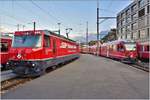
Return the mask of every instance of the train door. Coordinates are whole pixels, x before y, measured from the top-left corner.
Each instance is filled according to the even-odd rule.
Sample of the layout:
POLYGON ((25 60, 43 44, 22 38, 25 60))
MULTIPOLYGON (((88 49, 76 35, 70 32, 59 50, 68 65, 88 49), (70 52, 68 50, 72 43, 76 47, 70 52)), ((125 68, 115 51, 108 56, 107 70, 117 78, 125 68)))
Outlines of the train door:
POLYGON ((46 35, 44 35, 44 43, 45 53, 45 57, 48 58, 49 58, 51 54, 50 41, 50 36, 46 35))
POLYGON ((106 47, 107 51, 106 49, 107 53, 107 57, 109 57, 109 45, 107 46, 106 47))
POLYGON ((120 57, 120 59, 124 57, 125 55, 125 48, 123 44, 118 44, 117 48, 118 54, 117 55, 119 59, 120 57))
POLYGON ((56 39, 53 39, 53 54, 55 58, 57 55, 57 48, 56 43, 56 39))

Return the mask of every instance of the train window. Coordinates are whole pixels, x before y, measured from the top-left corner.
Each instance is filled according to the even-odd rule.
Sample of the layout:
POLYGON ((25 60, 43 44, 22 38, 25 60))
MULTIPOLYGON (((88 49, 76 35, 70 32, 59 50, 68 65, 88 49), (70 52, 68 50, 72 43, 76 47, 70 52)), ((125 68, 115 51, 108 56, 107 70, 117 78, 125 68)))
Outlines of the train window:
POLYGON ((119 45, 118 51, 124 51, 124 49, 123 45, 119 45))
POLYGON ((50 47, 50 37, 46 35, 44 35, 44 47, 50 47))
POLYGON ((113 48, 114 52, 116 49, 116 45, 114 45, 113 48))
POLYGON ((125 46, 126 50, 130 50, 128 51, 132 50, 136 50, 136 44, 134 43, 125 43, 125 46))
POLYGON ((6 43, 2 42, 1 44, 0 42, 1 46, 0 44, 1 48, 1 52, 7 52, 8 50, 8 43, 6 43))
POLYGON ((148 52, 150 47, 148 45, 147 47, 147 50, 148 52))
POLYGON ((12 44, 14 44, 11 46, 16 47, 33 47, 31 48, 36 47, 41 47, 41 42, 42 38, 41 40, 41 35, 16 35, 15 37, 14 35, 14 40, 12 44))

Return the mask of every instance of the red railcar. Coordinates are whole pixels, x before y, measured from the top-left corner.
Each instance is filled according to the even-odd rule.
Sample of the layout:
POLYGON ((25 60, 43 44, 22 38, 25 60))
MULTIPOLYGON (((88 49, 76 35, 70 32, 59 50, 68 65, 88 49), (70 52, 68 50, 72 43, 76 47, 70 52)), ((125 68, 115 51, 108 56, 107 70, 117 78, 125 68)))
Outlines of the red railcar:
POLYGON ((97 45, 92 45, 94 46, 90 46, 89 49, 89 53, 95 55, 96 55, 97 45))
POLYGON ((7 68, 5 66, 7 62, 9 59, 9 52, 11 45, 12 41, 12 37, 8 36, 3 36, 3 34, 0 38, 0 39, 1 53, 0 51, 1 61, 0 59, 1 63, 0 61, 1 67, 2 68, 7 68))
POLYGON ((134 42, 123 40, 118 40, 111 42, 103 44, 102 46, 101 44, 99 51, 100 49, 99 53, 100 52, 99 54, 102 56, 108 57, 110 58, 114 58, 122 61, 123 62, 128 63, 132 63, 136 60, 137 56, 136 47, 136 43, 134 42))
POLYGON ((150 53, 149 49, 150 49, 149 45, 149 41, 147 42, 142 42, 144 43, 140 42, 137 42, 136 47, 137 45, 137 49, 138 59, 139 59, 143 61, 149 61, 150 53))
POLYGON ((38 76, 43 74, 48 67, 56 66, 57 65, 68 61, 79 57, 79 48, 78 44, 74 41, 58 35, 50 31, 46 30, 37 30, 33 31, 21 31, 15 32, 13 41, 12 46, 12 47, 10 50, 11 60, 6 64, 9 66, 14 66, 13 71, 21 76, 38 76))
POLYGON ((80 52, 84 54, 89 54, 89 46, 85 45, 84 45, 81 47, 81 51, 80 52))

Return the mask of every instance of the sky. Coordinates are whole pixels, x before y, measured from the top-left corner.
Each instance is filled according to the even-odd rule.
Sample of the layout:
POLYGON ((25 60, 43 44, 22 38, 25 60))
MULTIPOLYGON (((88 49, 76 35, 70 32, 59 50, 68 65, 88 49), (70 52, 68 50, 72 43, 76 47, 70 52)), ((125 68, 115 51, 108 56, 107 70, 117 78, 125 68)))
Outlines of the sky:
MULTIPOLYGON (((61 23, 60 27, 61 29, 61 34, 65 36, 65 30, 66 28, 70 28, 74 29, 69 33, 70 38, 73 38, 79 36, 84 36, 86 33, 86 23, 88 20, 89 33, 92 34, 96 34, 96 16, 97 0, 31 0, 0 0, 0 29, 4 31, 11 31, 13 32, 17 30, 17 24, 20 24, 19 30, 23 30, 23 25, 25 25, 24 30, 32 30, 33 26, 32 22, 36 21, 36 29, 47 29, 53 31, 58 30, 58 24, 56 23, 61 23)), ((100 16, 112 16, 116 17, 118 13, 132 2, 132 0, 99 0, 100 16)), ((116 20, 114 19, 110 19, 100 24, 100 31, 110 30, 111 28, 115 28, 116 26, 116 20)))

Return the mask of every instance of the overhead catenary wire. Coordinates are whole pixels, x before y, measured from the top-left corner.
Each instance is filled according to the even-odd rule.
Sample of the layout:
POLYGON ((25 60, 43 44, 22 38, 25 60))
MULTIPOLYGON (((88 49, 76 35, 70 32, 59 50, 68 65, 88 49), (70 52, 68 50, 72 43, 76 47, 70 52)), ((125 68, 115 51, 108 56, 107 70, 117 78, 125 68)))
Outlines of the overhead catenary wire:
MULTIPOLYGON (((24 7, 22 4, 21 6, 18 2, 18 7, 22 8, 28 12, 35 15, 35 14, 39 16, 40 16, 41 15, 37 13, 27 7, 24 7)), ((42 24, 42 25, 41 24, 41 21, 39 21, 38 26, 43 26, 45 27, 46 26, 42 24)), ((38 20, 42 19, 39 17, 38 20)), ((44 17, 46 18, 45 15, 44 17)), ((16 3, 17 3, 17 2, 16 1, 16 3)), ((29 22, 28 21, 28 23, 29 23, 29 22)))
MULTIPOLYGON (((58 22, 62 23, 61 22, 61 20, 56 17, 52 14, 47 11, 41 7, 36 3, 32 0, 31 1, 31 3, 38 8, 43 12, 48 15, 48 16, 52 18, 58 22)), ((67 27, 62 24, 61 25, 64 27, 67 27)))

